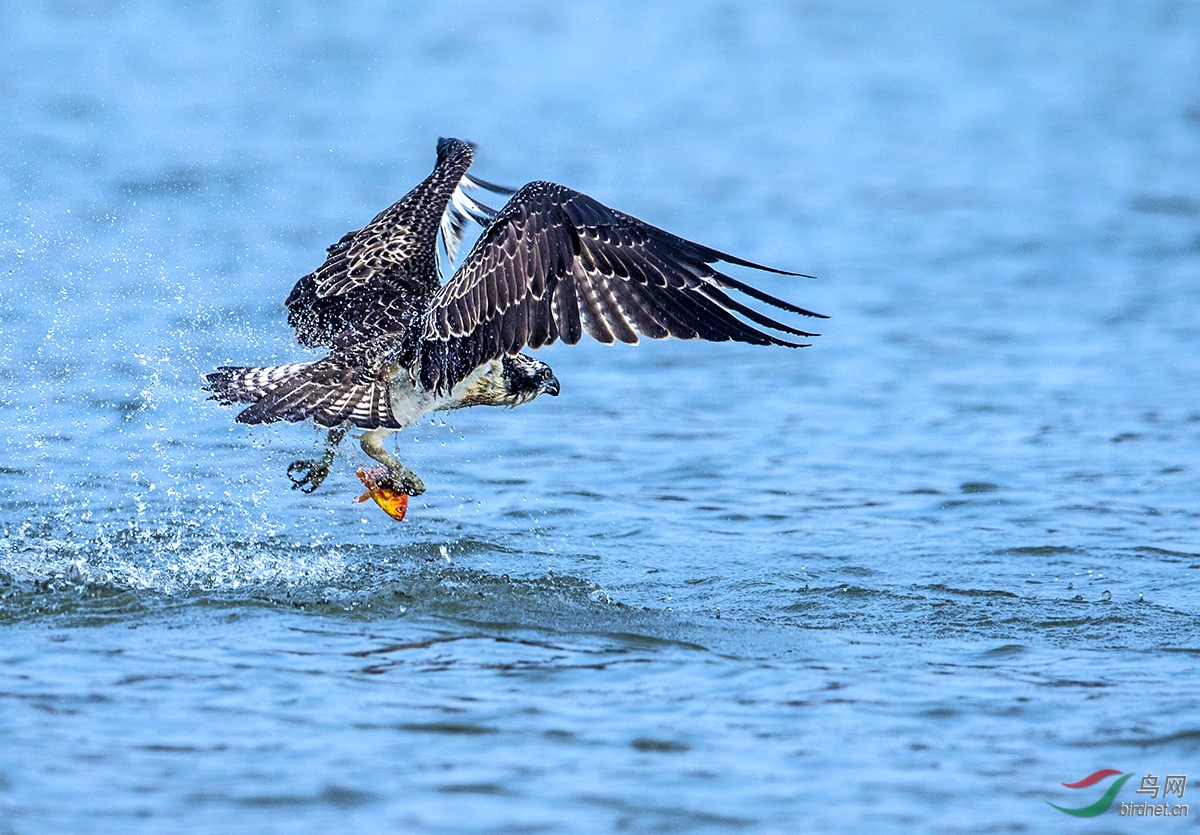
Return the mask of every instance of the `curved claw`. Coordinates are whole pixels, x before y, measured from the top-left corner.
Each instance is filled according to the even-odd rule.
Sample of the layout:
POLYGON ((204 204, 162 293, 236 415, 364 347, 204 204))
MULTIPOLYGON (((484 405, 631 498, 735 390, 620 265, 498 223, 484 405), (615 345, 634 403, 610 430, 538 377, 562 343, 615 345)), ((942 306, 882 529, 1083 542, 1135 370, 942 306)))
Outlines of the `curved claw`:
POLYGON ((289 465, 287 472, 288 477, 292 482, 292 489, 298 489, 307 494, 314 492, 330 473, 330 466, 322 461, 306 460, 298 460, 289 465))

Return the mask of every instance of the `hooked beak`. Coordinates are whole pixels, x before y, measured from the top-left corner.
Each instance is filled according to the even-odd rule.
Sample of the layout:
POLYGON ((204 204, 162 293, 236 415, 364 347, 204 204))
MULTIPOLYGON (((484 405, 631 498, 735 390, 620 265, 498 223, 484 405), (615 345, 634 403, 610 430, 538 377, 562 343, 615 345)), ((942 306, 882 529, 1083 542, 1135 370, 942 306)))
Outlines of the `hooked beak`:
POLYGON ((560 384, 558 380, 555 376, 551 376, 549 380, 547 380, 544 387, 544 391, 552 396, 558 396, 560 393, 560 384))

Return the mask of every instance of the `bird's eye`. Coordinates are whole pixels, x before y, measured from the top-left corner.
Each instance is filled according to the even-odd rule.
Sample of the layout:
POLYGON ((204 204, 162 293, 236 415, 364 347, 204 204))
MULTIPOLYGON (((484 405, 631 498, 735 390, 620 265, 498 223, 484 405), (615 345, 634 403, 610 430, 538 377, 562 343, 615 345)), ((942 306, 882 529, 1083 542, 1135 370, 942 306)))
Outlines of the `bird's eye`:
POLYGON ((551 373, 549 369, 544 369, 541 375, 542 379, 546 379, 547 380, 551 377, 551 373))

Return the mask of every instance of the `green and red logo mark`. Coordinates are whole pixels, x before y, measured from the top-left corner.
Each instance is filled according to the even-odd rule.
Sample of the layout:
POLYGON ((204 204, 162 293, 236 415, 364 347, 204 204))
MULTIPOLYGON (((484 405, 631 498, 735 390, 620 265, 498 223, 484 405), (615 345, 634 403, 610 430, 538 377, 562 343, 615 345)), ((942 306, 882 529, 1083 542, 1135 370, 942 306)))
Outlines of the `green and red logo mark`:
POLYGON ((1075 808, 1064 807, 1045 801, 1052 807, 1072 816, 1084 818, 1097 816, 1104 812, 1112 805, 1118 792, 1128 779, 1133 776, 1132 772, 1126 773, 1113 769, 1101 769, 1078 781, 1071 783, 1062 783, 1064 787, 1072 789, 1081 789, 1090 787, 1114 775, 1121 775, 1108 788, 1098 800, 1086 806, 1075 808))
MULTIPOLYGON (((1121 802, 1119 816, 1156 817, 1187 817, 1189 810, 1188 805, 1167 803, 1168 795, 1174 795, 1183 800, 1188 778, 1186 774, 1166 774, 1161 785, 1159 775, 1149 773, 1142 778, 1141 787, 1136 790, 1137 795, 1148 795, 1151 800, 1158 800, 1161 792, 1161 802, 1121 802)), ((1080 807, 1065 807, 1046 801, 1050 806, 1064 813, 1081 818, 1095 817, 1107 811, 1113 804, 1117 794, 1133 774, 1111 769, 1101 769, 1074 783, 1061 783, 1067 789, 1086 789, 1112 777, 1117 777, 1094 803, 1080 807)))

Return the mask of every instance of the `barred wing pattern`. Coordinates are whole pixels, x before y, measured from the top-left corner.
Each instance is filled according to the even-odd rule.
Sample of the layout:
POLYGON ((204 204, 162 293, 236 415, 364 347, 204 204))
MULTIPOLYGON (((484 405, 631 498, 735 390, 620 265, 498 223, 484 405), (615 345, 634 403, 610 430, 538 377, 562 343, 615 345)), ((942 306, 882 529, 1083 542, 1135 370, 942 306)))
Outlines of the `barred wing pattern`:
POLYGON ((254 368, 223 366, 207 376, 205 390, 214 393, 211 398, 225 405, 236 403, 250 403, 236 418, 239 423, 255 424, 279 421, 298 422, 311 418, 319 426, 334 427, 348 420, 360 428, 403 428, 392 411, 388 384, 400 369, 389 358, 391 337, 384 337, 378 340, 361 344, 343 352, 336 352, 320 360, 281 366, 254 368))
POLYGON ((424 320, 423 338, 414 372, 418 383, 428 391, 447 391, 485 361, 557 341, 576 344, 585 332, 602 343, 636 343, 640 335, 657 339, 669 337, 803 347, 760 328, 801 337, 817 336, 773 319, 726 293, 733 290, 782 310, 809 317, 825 317, 775 297, 711 268, 713 263, 724 262, 787 275, 798 275, 762 266, 689 241, 610 208, 577 191, 549 182, 532 182, 515 194, 479 239, 453 278, 436 293, 424 320))

